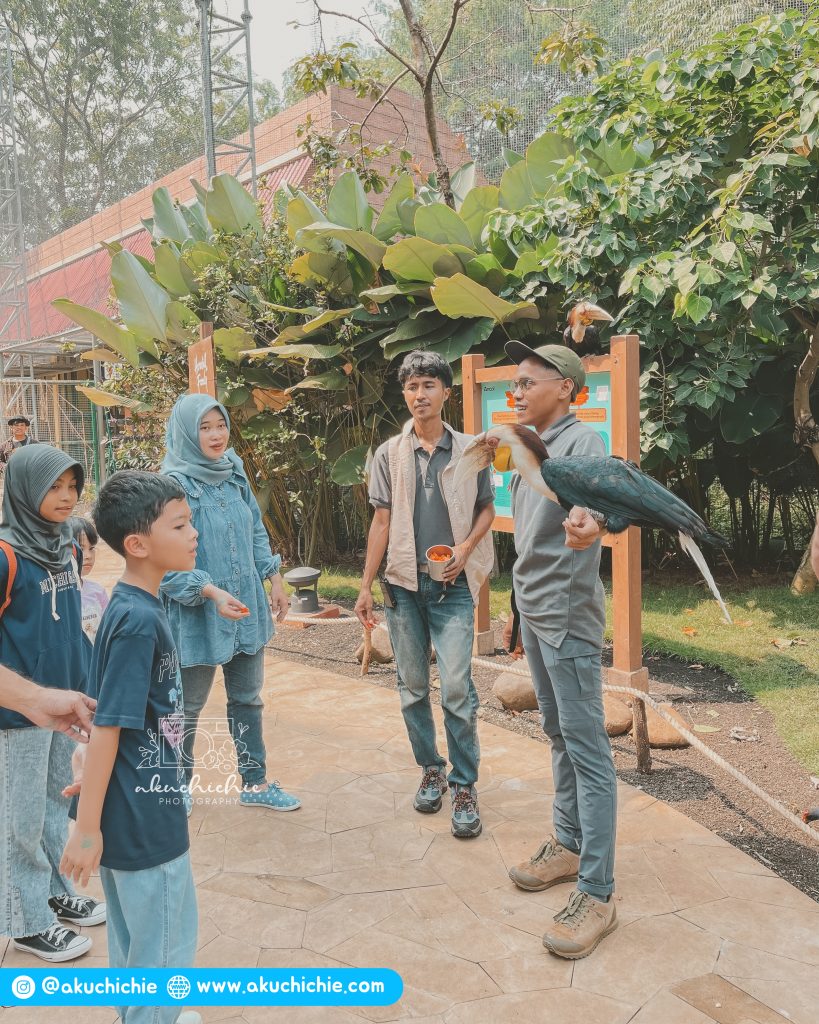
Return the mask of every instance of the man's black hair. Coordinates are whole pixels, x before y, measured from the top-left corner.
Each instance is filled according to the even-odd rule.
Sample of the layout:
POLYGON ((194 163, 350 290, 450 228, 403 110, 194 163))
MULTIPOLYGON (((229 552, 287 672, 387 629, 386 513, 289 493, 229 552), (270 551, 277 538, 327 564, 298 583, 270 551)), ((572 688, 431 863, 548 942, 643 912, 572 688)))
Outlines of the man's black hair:
POLYGON ((121 555, 125 554, 123 542, 128 535, 135 534, 147 535, 169 502, 173 500, 184 500, 187 496, 180 484, 173 477, 137 470, 123 470, 113 474, 101 489, 93 510, 93 517, 99 534, 108 545, 121 555))
POLYGON ((415 350, 406 355, 398 372, 398 379, 402 389, 411 377, 430 377, 440 379, 446 388, 451 388, 453 383, 453 376, 450 364, 438 354, 423 350, 415 350))
POLYGON ((89 519, 81 516, 73 516, 67 521, 71 529, 73 538, 79 542, 84 535, 91 547, 95 547, 98 543, 99 537, 93 522, 89 519))

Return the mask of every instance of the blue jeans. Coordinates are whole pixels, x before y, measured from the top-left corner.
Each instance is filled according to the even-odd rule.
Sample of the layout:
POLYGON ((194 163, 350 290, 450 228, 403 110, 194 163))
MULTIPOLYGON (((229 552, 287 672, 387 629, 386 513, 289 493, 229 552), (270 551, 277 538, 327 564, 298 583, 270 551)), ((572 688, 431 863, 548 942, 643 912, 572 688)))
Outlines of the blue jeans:
MULTIPOLYGON (((126 871, 100 867, 100 876, 107 904, 107 933, 110 968, 179 968, 184 970, 193 966, 197 944, 198 916, 195 886, 188 852, 171 861, 145 870, 126 871)), ((123 1024, 173 1024, 182 1010, 178 1007, 133 1006, 116 1008, 123 1024)))
MULTIPOLYGON (((223 667, 227 704, 227 720, 231 736, 236 747, 238 770, 246 787, 264 781, 266 772, 266 751, 263 736, 262 716, 264 707, 261 695, 263 685, 265 648, 252 655, 238 653, 223 667)), ((190 784, 194 764, 194 743, 200 714, 209 697, 217 667, 204 665, 181 668, 185 721, 185 731, 182 748, 183 762, 187 779, 190 784)))
POLYGON ((66 735, 38 728, 0 729, 0 933, 17 939, 38 934, 57 922, 56 916, 47 903, 50 897, 75 892, 70 882, 59 873, 59 865, 67 838, 69 801, 60 792, 72 780, 71 757, 75 745, 66 735))
POLYGON ((397 679, 402 712, 415 759, 419 766, 445 765, 446 761, 438 752, 429 691, 430 642, 435 648, 441 683, 441 697, 449 758, 452 765, 449 782, 469 786, 477 781, 479 761, 479 744, 477 730, 478 696, 471 676, 471 663, 474 629, 474 608, 471 593, 463 573, 448 587, 419 572, 417 593, 393 584, 397 607, 386 609, 386 619, 396 661, 397 679))
POLYGON ((617 782, 609 738, 606 732, 602 695, 601 656, 599 647, 568 635, 558 649, 539 638, 522 616, 521 620, 522 638, 540 711, 543 730, 551 741, 554 786, 553 819, 556 837, 563 846, 580 854, 577 888, 604 900, 613 892, 616 824, 617 782))

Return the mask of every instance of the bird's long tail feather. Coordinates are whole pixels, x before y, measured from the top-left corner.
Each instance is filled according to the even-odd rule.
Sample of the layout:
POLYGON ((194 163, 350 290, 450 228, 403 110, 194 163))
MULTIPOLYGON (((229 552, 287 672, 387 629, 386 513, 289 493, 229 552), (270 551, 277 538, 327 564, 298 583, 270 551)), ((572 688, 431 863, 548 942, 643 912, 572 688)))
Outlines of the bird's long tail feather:
POLYGON ((699 547, 691 537, 681 531, 678 534, 681 547, 696 564, 720 607, 727 623, 732 624, 732 619, 718 589, 712 573, 699 547))

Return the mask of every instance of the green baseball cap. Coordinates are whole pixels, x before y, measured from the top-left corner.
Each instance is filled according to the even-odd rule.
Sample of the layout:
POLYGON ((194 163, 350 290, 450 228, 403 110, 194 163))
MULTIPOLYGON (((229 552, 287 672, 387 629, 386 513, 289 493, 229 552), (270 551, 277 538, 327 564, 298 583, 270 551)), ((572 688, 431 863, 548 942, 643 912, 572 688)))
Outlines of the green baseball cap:
POLYGON ((585 385, 586 376, 582 361, 576 353, 564 345, 556 344, 547 344, 536 348, 532 348, 518 341, 510 341, 505 346, 505 352, 517 365, 528 358, 536 358, 541 360, 558 371, 564 378, 572 380, 575 385, 574 394, 576 395, 585 385))

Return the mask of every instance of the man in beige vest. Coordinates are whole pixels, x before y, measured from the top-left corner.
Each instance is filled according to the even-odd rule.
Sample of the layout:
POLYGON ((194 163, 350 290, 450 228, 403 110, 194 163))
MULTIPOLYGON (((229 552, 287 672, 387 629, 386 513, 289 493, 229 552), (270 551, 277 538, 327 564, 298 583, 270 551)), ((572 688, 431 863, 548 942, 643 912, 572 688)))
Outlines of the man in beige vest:
POLYGON ((477 697, 471 673, 474 603, 494 561, 490 529, 494 516, 494 493, 488 468, 467 481, 457 492, 453 486, 454 468, 470 437, 454 430, 442 420, 441 410, 453 387, 450 364, 434 353, 416 350, 405 357, 398 374, 411 419, 400 434, 381 445, 375 453, 369 481, 369 497, 374 509, 361 588, 355 610, 366 629, 375 625, 371 587, 386 551, 386 619, 395 656, 401 707, 414 756, 423 773, 413 806, 421 813, 437 813, 448 786, 452 794, 452 834, 460 839, 478 836, 482 830, 475 786, 478 774, 477 697), (429 690, 430 644, 435 648, 441 683, 441 698, 451 771, 446 775, 446 761, 438 751, 429 690), (452 547, 455 554, 441 582, 429 577, 426 550, 441 543, 452 547))

